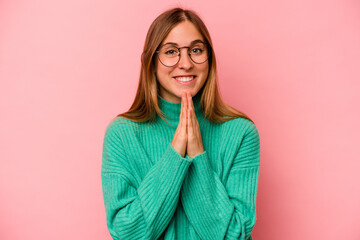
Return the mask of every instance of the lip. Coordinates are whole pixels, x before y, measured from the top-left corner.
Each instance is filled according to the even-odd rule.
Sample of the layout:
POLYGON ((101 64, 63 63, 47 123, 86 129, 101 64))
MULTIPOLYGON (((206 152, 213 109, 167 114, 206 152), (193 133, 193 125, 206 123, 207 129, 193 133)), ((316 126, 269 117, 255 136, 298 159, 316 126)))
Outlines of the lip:
POLYGON ((180 84, 187 85, 192 84, 197 78, 197 76, 195 75, 176 75, 178 76, 174 76, 173 79, 180 84), (178 77, 194 77, 193 80, 186 82, 178 81, 176 78, 178 77))

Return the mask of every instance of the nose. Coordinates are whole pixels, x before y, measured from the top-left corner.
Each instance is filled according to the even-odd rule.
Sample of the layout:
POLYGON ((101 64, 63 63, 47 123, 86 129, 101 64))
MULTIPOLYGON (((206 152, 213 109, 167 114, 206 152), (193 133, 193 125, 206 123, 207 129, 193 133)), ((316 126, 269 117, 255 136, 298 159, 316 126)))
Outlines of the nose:
POLYGON ((183 50, 182 51, 180 55, 180 58, 178 63, 178 67, 184 69, 186 69, 187 70, 192 68, 193 67, 193 63, 188 53, 188 49, 186 48, 182 49, 179 51, 183 50))

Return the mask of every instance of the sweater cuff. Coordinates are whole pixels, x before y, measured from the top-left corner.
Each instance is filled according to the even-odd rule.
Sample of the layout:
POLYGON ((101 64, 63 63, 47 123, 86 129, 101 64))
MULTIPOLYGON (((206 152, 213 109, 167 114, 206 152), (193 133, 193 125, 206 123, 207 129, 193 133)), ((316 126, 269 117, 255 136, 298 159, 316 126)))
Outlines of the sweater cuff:
MULTIPOLYGON (((207 153, 204 149, 204 152, 201 153, 192 158, 192 161, 196 160, 194 161, 199 161, 198 159, 206 159, 207 157, 207 153)), ((203 160, 200 160, 201 161, 203 160)))
POLYGON ((171 143, 171 141, 168 145, 167 150, 166 148, 165 154, 169 154, 175 158, 180 159, 178 160, 182 159, 182 161, 190 162, 191 164, 192 160, 186 153, 185 157, 182 157, 174 148, 171 143))

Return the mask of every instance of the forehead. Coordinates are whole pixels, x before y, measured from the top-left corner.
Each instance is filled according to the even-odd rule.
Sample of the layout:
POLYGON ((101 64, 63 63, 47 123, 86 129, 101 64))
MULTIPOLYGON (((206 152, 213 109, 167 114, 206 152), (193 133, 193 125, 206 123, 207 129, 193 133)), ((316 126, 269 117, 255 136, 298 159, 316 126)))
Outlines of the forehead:
POLYGON ((182 46, 185 45, 190 45, 192 41, 199 40, 204 41, 203 37, 194 24, 189 21, 183 21, 175 26, 164 39, 163 44, 165 44, 169 42, 175 43, 182 46))

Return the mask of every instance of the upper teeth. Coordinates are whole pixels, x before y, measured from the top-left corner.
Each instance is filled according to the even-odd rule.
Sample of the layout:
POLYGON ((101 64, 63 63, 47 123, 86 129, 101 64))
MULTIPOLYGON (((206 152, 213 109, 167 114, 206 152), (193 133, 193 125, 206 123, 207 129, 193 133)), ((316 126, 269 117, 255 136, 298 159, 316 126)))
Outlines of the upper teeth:
POLYGON ((184 81, 185 82, 193 80, 194 76, 190 76, 192 77, 176 77, 176 80, 180 81, 184 81))

